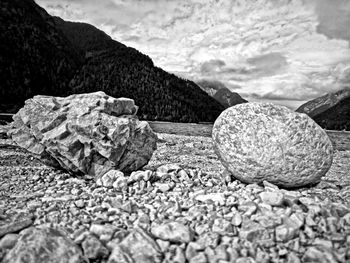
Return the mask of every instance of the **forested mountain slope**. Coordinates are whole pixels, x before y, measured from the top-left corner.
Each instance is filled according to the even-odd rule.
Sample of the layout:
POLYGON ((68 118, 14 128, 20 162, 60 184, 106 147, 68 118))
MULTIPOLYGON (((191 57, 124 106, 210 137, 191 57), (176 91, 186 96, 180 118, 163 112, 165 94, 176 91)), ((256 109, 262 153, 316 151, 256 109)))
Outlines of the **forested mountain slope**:
POLYGON ((0 6, 1 31, 0 40, 1 44, 0 57, 0 80, 4 84, 1 90, 0 99, 1 111, 15 111, 23 105, 24 100, 38 94, 63 96, 74 93, 82 93, 102 90, 113 97, 128 97, 133 99, 140 108, 138 113, 141 118, 152 120, 162 120, 188 122, 209 121, 214 121, 223 109, 222 105, 209 96, 194 83, 190 81, 182 79, 155 66, 150 58, 136 50, 111 39, 108 35, 89 24, 68 22, 56 17, 52 17, 31 0, 2 0, 0 6), (7 49, 13 49, 12 53, 6 53, 7 49), (21 72, 28 72, 23 78, 21 72), (11 47, 12 41, 17 44, 11 47))

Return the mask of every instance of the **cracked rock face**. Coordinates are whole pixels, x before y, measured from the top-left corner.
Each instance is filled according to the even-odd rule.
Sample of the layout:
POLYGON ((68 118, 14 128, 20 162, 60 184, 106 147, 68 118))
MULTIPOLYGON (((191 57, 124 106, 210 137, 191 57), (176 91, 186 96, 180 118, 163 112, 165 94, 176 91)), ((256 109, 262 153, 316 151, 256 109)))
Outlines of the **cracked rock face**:
POLYGON ((113 98, 101 92, 73 95, 66 97, 37 96, 26 101, 25 105, 13 118, 12 128, 9 133, 14 141, 21 147, 26 149, 49 165, 62 168, 70 172, 86 174, 95 177, 99 177, 113 169, 129 172, 136 170, 147 164, 156 148, 156 136, 147 122, 139 121, 136 116, 137 108, 133 100, 125 98, 113 98))
POLYGON ((236 178, 246 183, 261 183, 265 180, 282 187, 288 188, 299 187, 317 183, 324 176, 331 166, 333 157, 333 147, 325 131, 321 128, 307 115, 294 112, 285 107, 267 103, 247 103, 234 106, 224 111, 215 122, 212 134, 215 150, 225 168, 236 178))

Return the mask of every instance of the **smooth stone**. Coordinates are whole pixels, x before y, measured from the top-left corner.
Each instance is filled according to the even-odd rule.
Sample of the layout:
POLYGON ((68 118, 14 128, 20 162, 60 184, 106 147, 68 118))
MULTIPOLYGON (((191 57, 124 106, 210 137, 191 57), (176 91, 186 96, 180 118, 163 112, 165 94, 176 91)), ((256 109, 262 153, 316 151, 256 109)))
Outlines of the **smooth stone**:
POLYGON ((325 175, 331 166, 333 158, 333 146, 326 132, 305 114, 297 113, 283 106, 275 105, 271 103, 247 103, 236 105, 227 109, 218 117, 213 126, 212 135, 215 151, 223 165, 236 178, 245 183, 261 183, 265 180, 278 186, 288 188, 310 185, 320 182, 321 178, 325 175))

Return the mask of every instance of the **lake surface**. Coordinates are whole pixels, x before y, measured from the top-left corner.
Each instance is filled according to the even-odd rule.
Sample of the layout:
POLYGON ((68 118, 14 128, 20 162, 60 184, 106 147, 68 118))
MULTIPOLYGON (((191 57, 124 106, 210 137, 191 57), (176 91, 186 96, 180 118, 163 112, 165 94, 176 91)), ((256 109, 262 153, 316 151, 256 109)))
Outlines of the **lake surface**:
MULTIPOLYGON (((211 134, 213 125, 212 123, 200 124, 202 123, 197 124, 193 123, 178 123, 164 122, 148 121, 153 130, 158 133, 163 133, 183 135, 192 136, 198 136, 211 137, 211 134)), ((334 146, 334 149, 339 150, 350 150, 350 131, 334 131, 326 130, 327 133, 334 146)))

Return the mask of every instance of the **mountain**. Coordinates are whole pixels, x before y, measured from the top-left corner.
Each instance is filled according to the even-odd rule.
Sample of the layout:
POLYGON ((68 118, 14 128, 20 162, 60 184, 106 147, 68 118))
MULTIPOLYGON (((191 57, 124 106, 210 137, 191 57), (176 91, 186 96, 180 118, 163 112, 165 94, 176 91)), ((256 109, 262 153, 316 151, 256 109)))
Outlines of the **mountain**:
POLYGON ((218 90, 226 87, 222 82, 215 80, 201 80, 196 82, 199 86, 200 88, 206 92, 211 96, 213 97, 218 90))
POLYGON ((222 105, 226 108, 228 108, 235 105, 243 103, 246 103, 247 101, 241 97, 238 93, 231 92, 228 88, 221 88, 215 93, 213 97, 222 105))
POLYGON ((23 105, 24 100, 31 97, 35 94, 48 94, 57 96, 64 95, 63 91, 67 90, 69 81, 73 76, 75 71, 82 62, 71 44, 56 27, 53 19, 41 8, 32 1, 22 0, 0 0, 0 81, 1 85, 0 94, 0 112, 13 112, 17 111, 19 107, 23 105))
POLYGON ((341 90, 334 93, 330 93, 310 101, 300 106, 297 110, 297 112, 302 112, 308 114, 312 118, 322 127, 329 130, 350 130, 350 88, 346 88, 341 90))
POLYGON ((232 92, 222 83, 219 81, 214 81, 202 80, 197 82, 198 85, 206 92, 216 100, 225 108, 226 108, 239 104, 248 102, 239 95, 238 93, 232 92))
POLYGON ((114 97, 128 97, 134 99, 139 108, 138 114, 141 118, 151 120, 162 120, 188 122, 209 121, 214 121, 224 108, 219 103, 204 92, 193 82, 179 78, 155 66, 149 57, 136 50, 114 40, 102 31, 89 24, 83 23, 68 22, 56 17, 52 17, 32 0, 1 0, 0 5, 0 80, 3 85, 0 92, 0 111, 15 112, 23 105, 24 100, 38 94, 47 95, 64 96, 76 93, 83 93, 101 90, 114 97))

